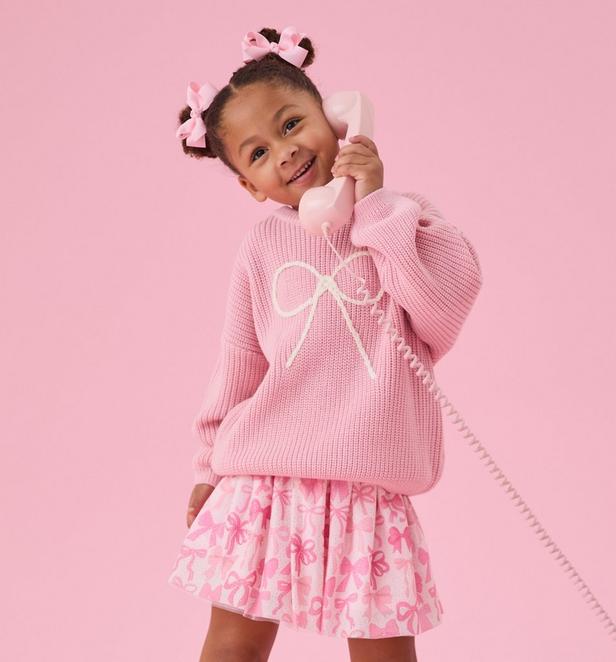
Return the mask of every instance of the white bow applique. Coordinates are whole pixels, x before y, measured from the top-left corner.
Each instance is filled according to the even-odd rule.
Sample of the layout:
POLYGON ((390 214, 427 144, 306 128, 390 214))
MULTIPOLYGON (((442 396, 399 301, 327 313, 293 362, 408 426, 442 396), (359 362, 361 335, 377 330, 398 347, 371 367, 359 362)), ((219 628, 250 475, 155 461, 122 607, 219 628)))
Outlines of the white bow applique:
POLYGON ((328 290, 336 301, 339 307, 372 379, 376 378, 376 372, 371 364, 357 331, 353 325, 343 300, 358 305, 367 305, 377 301, 382 297, 384 290, 381 288, 376 296, 365 301, 349 297, 339 288, 335 278, 339 270, 352 260, 363 255, 370 255, 369 251, 358 251, 347 256, 343 262, 339 263, 332 274, 322 274, 311 265, 303 261, 289 261, 279 266, 273 276, 272 287, 272 300, 274 308, 281 317, 292 317, 308 306, 312 306, 299 341, 287 360, 286 367, 290 366, 302 345, 311 325, 319 299, 328 290), (317 280, 314 293, 301 304, 292 310, 286 311, 281 309, 276 294, 278 279, 283 270, 295 266, 305 268, 314 274, 317 280))

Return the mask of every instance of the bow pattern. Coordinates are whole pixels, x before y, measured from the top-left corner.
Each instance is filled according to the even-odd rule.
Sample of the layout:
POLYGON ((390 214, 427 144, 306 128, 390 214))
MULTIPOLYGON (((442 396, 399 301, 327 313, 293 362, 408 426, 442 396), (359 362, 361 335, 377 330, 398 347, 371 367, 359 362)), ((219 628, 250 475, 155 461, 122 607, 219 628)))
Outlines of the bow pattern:
POLYGON ((328 292, 333 296, 337 303, 367 368, 369 374, 372 379, 376 379, 376 374, 357 331, 354 327, 343 301, 345 301, 359 305, 367 305, 379 301, 385 291, 381 288, 376 296, 365 301, 350 297, 340 290, 335 279, 338 272, 354 259, 364 255, 370 255, 369 251, 358 251, 349 255, 335 267, 333 274, 322 274, 310 264, 303 261, 290 261, 283 264, 274 273, 272 285, 272 299, 274 308, 282 318, 294 316, 310 305, 311 309, 299 341, 285 363, 287 368, 291 365, 303 343, 311 326, 319 299, 324 293, 328 292), (292 310, 287 311, 281 308, 277 298, 277 285, 280 274, 286 269, 297 266, 312 272, 317 280, 314 293, 301 304, 292 310))

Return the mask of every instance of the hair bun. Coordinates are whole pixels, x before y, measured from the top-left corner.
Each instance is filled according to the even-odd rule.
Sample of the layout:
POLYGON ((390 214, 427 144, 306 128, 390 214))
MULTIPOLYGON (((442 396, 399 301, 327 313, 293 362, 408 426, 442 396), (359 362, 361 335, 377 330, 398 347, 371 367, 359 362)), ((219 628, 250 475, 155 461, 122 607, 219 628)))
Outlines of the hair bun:
MULTIPOLYGON (((302 69, 308 67, 314 62, 315 56, 315 50, 311 41, 308 37, 304 37, 299 41, 298 45, 307 50, 308 52, 304 61, 301 66, 302 69)), ((258 32, 271 42, 279 43, 281 34, 278 30, 271 28, 263 28, 258 32)))

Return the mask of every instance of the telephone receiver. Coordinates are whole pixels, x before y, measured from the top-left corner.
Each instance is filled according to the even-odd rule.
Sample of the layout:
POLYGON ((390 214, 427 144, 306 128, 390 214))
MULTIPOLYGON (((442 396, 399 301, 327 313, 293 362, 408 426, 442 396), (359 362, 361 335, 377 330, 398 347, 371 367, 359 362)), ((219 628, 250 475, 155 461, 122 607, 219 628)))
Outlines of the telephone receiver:
MULTIPOLYGON (((587 604, 591 605, 610 634, 612 639, 616 642, 616 625, 601 606, 579 574, 553 541, 500 468, 496 464, 479 440, 469 429, 464 420, 438 386, 431 371, 426 370, 419 359, 395 328, 384 310, 378 307, 376 300, 365 286, 365 279, 357 274, 352 267, 343 260, 328 236, 351 220, 355 201, 355 180, 350 176, 340 176, 325 185, 311 188, 305 191, 299 203, 298 210, 300 225, 310 234, 324 236, 345 267, 362 283, 356 292, 364 296, 364 305, 371 301, 370 313, 376 317, 376 322, 380 325, 384 324, 398 352, 404 352, 405 357, 442 408, 449 407, 449 415, 455 415, 454 424, 462 423, 459 429, 465 439, 472 438, 468 445, 477 446, 473 450, 481 453, 481 459, 489 458, 485 465, 518 507, 545 546, 572 579, 587 604)), ((361 134, 373 139, 374 111, 371 101, 359 91, 340 91, 323 100, 323 111, 338 138, 348 143, 347 136, 361 134)))
MULTIPOLYGON (((301 197, 298 207, 300 225, 310 234, 322 235, 323 225, 327 223, 330 232, 334 232, 350 221, 355 203, 355 180, 350 176, 340 176, 325 185, 307 189, 301 197)), ((346 137, 360 134, 372 138, 374 129, 374 108, 372 103, 365 95, 358 91, 339 91, 324 99, 322 105, 323 111, 336 136, 346 144, 350 144, 346 137)))

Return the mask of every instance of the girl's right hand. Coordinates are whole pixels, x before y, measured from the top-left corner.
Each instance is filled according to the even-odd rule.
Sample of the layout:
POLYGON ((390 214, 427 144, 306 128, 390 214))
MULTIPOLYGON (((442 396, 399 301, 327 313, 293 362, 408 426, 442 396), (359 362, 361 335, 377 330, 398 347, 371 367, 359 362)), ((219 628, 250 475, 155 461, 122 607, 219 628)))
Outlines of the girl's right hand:
POLYGON ((193 489, 189 501, 187 515, 187 522, 188 528, 190 528, 194 520, 205 503, 215 488, 215 487, 209 484, 196 484, 193 489))

